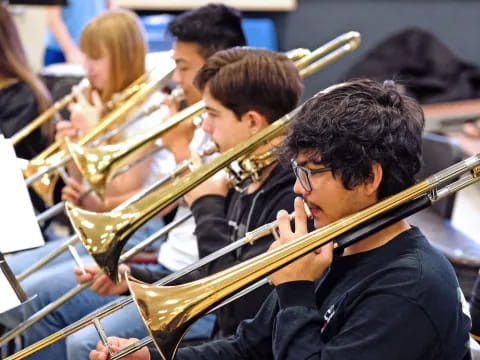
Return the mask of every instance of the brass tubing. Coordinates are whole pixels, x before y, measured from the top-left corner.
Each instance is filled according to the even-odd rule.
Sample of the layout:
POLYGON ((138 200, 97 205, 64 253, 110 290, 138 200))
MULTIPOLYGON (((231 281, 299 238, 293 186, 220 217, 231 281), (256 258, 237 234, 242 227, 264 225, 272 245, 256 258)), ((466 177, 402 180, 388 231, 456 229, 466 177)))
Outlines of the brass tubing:
MULTIPOLYGON (((88 315, 74 323, 12 355, 7 358, 11 360, 16 359, 22 359, 27 356, 91 324, 94 318, 102 318, 107 316, 112 313, 117 311, 134 301, 130 296, 105 306, 88 315)), ((193 271, 197 270, 203 266, 247 244, 252 244, 257 240, 262 237, 269 234, 276 226, 276 222, 271 222, 260 227, 248 233, 242 238, 227 246, 214 252, 192 264, 157 281, 153 285, 166 285, 193 271)), ((48 313, 44 313, 42 317, 33 319, 33 316, 27 320, 29 323, 23 323, 0 338, 0 346, 11 340, 48 313)), ((91 282, 80 285, 71 290, 72 296, 82 291, 89 286, 94 280, 91 282)), ((50 311, 54 310, 53 306, 50 311)), ((151 236, 159 236, 155 234, 151 236)))

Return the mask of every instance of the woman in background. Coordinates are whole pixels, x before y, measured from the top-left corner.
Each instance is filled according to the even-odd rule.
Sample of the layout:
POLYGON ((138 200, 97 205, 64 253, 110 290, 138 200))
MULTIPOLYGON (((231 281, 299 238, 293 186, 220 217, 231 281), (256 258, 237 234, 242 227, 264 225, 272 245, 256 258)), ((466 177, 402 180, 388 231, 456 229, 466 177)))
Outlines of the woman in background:
MULTIPOLYGON (((0 129, 0 133, 9 138, 28 124, 41 113, 48 108, 51 102, 49 94, 45 86, 29 67, 21 41, 15 24, 6 6, 0 4, 0 129)), ((26 159, 30 159, 42 151, 53 136, 53 127, 52 122, 47 122, 42 128, 35 131, 15 146, 15 150, 18 157, 26 159)))
MULTIPOLYGON (((80 47, 84 55, 85 72, 91 86, 87 91, 75 89, 76 101, 70 106, 71 114, 71 121, 60 121, 57 125, 56 140, 61 140, 67 136, 74 142, 97 125, 108 112, 104 105, 115 94, 124 90, 145 72, 145 64, 146 46, 142 29, 137 16, 132 12, 124 10, 110 10, 91 20, 84 29, 80 42, 80 47)), ((76 206, 92 211, 108 211, 148 185, 174 164, 173 156, 168 152, 161 151, 108 183, 105 195, 105 201, 101 201, 96 195, 80 196, 87 188, 73 162, 68 167, 70 178, 62 193, 62 198, 71 202, 76 206)), ((38 294, 40 299, 36 303, 41 305, 42 294, 49 291, 48 279, 55 278, 60 274, 71 276, 75 282, 73 271, 75 264, 68 253, 61 255, 40 270, 25 279, 21 284, 28 295, 38 294)), ((18 275, 34 262, 56 249, 66 239, 59 239, 37 249, 26 251, 8 258, 8 262, 14 273, 18 275)), ((162 109, 150 116, 142 118, 116 135, 115 142, 131 137, 157 123, 162 109)), ((150 234, 163 226, 162 217, 156 217, 140 228, 127 244, 127 248, 143 240, 150 234)), ((85 262, 93 262, 79 243, 76 247, 85 262)), ((161 94, 152 94, 152 99, 161 94)), ((133 112, 125 116, 134 116, 133 112)))

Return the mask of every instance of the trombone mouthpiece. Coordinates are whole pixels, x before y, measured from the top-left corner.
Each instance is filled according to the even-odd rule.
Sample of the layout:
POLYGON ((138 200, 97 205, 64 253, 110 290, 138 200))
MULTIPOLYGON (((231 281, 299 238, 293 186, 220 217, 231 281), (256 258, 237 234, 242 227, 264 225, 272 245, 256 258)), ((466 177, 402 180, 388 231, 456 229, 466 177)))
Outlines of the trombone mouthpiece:
POLYGON ((313 217, 312 213, 311 212, 309 207, 305 201, 304 199, 303 201, 304 209, 308 218, 308 219, 312 219, 313 217))

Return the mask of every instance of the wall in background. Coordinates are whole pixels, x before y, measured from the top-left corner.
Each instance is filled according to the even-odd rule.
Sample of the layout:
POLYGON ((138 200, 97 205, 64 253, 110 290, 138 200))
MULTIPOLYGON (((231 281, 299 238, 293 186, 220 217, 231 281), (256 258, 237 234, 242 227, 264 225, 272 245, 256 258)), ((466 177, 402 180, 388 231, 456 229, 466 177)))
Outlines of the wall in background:
POLYGON ((296 47, 316 47, 341 33, 351 30, 359 31, 362 35, 362 43, 359 49, 307 79, 305 96, 309 96, 321 89, 333 83, 341 80, 344 73, 372 47, 390 35, 410 27, 419 27, 433 33, 458 56, 466 60, 480 64, 480 42, 477 37, 480 32, 480 1, 468 0, 299 0, 297 10, 289 13, 272 13, 254 14, 254 16, 267 16, 273 19, 276 27, 280 50, 284 51, 296 47))
POLYGON ((38 72, 42 68, 43 60, 44 40, 46 32, 46 18, 45 7, 41 6, 22 6, 11 6, 10 8, 14 16, 15 21, 19 30, 20 36, 26 52, 30 64, 33 69, 38 72))

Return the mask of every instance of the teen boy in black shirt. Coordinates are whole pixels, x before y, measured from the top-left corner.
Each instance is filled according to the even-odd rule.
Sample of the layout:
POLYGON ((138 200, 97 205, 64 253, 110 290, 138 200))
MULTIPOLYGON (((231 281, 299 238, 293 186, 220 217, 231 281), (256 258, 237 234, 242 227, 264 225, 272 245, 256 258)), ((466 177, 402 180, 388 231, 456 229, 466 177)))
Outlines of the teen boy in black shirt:
MULTIPOLYGON (((366 359, 436 359, 470 359, 469 338, 470 320, 462 311, 459 286, 453 270, 445 258, 432 248, 420 231, 402 220, 348 247, 341 256, 333 257, 331 244, 294 262, 269 277, 276 288, 253 319, 242 322, 234 336, 197 347, 180 349, 175 359, 366 359)), ((421 136, 424 120, 420 106, 413 100, 398 93, 392 81, 381 84, 367 80, 358 80, 341 85, 315 97, 306 104, 292 126, 283 147, 283 158, 290 159, 297 177, 294 190, 303 197, 313 215, 316 227, 321 227, 364 208, 413 184, 414 176, 420 167, 421 149, 421 136)), ((307 233, 306 218, 301 199, 295 199, 295 232, 291 227, 285 212, 278 212, 280 238, 271 246, 274 248, 307 233)), ((126 359, 143 360, 160 358, 154 350, 150 355, 145 348, 126 359)), ((91 353, 90 359, 101 359, 101 345, 99 351, 91 353)), ((125 340, 113 339, 112 343, 123 348, 125 340)))

